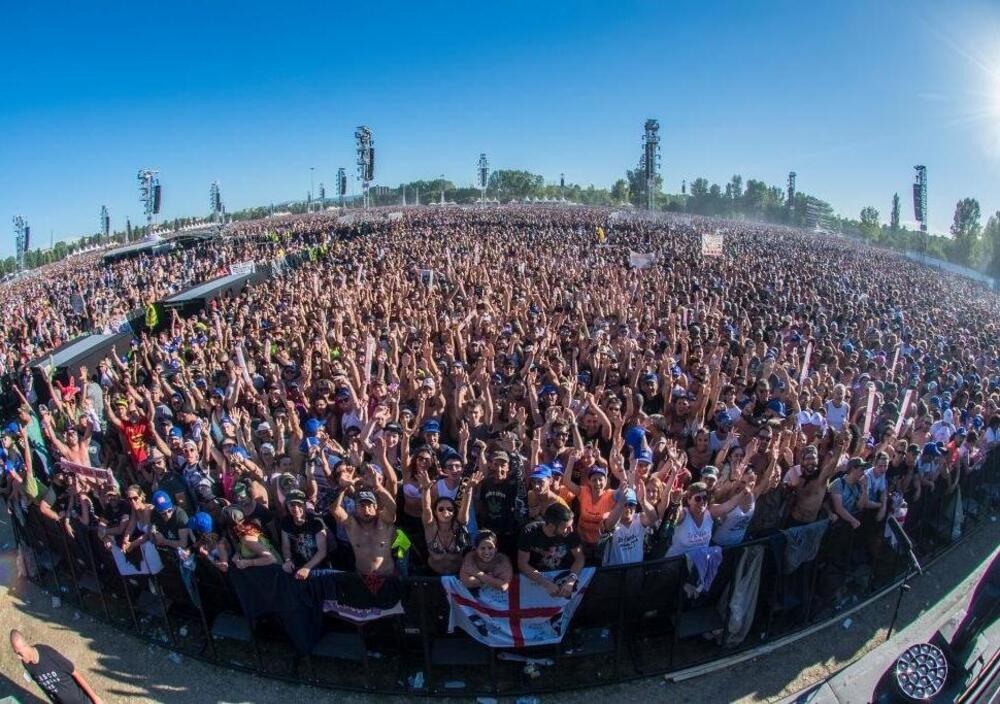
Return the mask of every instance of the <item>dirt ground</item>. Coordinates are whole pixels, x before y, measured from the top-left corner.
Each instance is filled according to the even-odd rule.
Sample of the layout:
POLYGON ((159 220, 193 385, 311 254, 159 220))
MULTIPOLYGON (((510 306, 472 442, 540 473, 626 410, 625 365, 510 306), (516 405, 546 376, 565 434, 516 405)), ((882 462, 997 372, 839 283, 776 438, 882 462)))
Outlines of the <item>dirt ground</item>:
MULTIPOLYGON (((0 698, 12 695, 22 702, 44 702, 37 687, 24 679, 22 667, 7 644, 6 635, 12 627, 21 629, 31 642, 49 643, 71 659, 107 703, 172 702, 274 702, 303 700, 348 702, 405 702, 407 698, 341 693, 281 682, 226 670, 186 658, 177 659, 168 650, 143 642, 76 610, 70 604, 54 608, 50 596, 29 583, 15 583, 14 555, 8 549, 0 553, 0 698)), ((573 703, 584 698, 626 697, 641 701, 698 702, 776 702, 823 679, 857 659, 883 641, 895 600, 894 593, 852 615, 849 627, 833 625, 769 655, 734 665, 713 673, 677 683, 667 683, 658 677, 624 685, 538 697, 545 704, 573 703)), ((916 579, 902 606, 897 628, 903 628, 941 600, 959 602, 975 584, 970 578, 1000 542, 1000 524, 992 522, 934 564, 924 575, 916 579)), ((10 542, 5 526, 0 526, 0 543, 10 542)))

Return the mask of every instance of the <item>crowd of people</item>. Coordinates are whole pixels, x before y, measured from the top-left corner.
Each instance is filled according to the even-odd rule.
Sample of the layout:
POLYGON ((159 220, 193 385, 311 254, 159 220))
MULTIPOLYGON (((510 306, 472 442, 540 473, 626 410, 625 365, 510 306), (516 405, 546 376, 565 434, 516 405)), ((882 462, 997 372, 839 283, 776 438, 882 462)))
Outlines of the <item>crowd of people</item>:
POLYGON ((400 219, 371 217, 360 227, 324 215, 239 225, 210 246, 122 261, 103 268, 87 258, 60 264, 4 288, 3 370, 15 373, 21 406, 4 430, 2 492, 18 521, 33 509, 61 524, 69 537, 96 530, 103 545, 136 557, 146 543, 196 554, 222 572, 275 564, 299 580, 327 566, 377 580, 402 574, 457 575, 467 587, 506 589, 518 572, 554 595, 570 596, 583 568, 678 556, 709 545, 730 546, 783 529, 828 520, 833 544, 878 547, 887 516, 896 514, 913 534, 935 505, 954 504, 958 485, 1000 441, 1000 298, 980 286, 838 238, 757 224, 612 216, 605 209, 512 207, 407 209, 400 219), (113 319, 248 260, 268 261, 293 250, 309 253, 299 265, 185 319, 175 313, 97 365, 47 385, 44 405, 24 364, 84 330, 99 330, 113 319), (726 236, 723 257, 702 256, 701 234, 721 227, 726 236), (630 267, 629 252, 654 254, 652 266, 630 267), (79 471, 77 467, 109 468, 113 481, 79 471))

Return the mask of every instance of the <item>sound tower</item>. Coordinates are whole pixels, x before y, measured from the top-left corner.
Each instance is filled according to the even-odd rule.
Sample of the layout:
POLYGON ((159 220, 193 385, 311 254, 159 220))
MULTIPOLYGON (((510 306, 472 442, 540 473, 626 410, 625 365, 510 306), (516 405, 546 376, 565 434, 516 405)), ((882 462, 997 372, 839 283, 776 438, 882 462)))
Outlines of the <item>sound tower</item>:
POLYGON ((153 187, 153 203, 152 210, 153 214, 159 214, 161 206, 161 187, 159 183, 156 183, 153 187))

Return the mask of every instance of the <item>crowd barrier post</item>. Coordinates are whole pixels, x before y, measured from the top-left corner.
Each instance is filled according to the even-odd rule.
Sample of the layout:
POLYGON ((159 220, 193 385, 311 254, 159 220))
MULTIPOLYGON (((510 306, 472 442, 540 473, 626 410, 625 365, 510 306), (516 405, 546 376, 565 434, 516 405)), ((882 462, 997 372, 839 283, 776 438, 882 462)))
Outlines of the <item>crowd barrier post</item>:
POLYGON ((101 603, 105 617, 110 623, 111 619, 110 610, 100 577, 95 557, 95 551, 96 547, 94 538, 96 534, 96 530, 92 530, 88 528, 87 534, 88 542, 90 548, 87 555, 91 571, 94 576, 97 586, 96 590, 101 603))
MULTIPOLYGON (((143 561, 149 571, 148 579, 157 597, 159 603, 170 642, 173 649, 177 650, 177 638, 171 623, 169 613, 169 609, 165 599, 163 587, 161 585, 157 574, 153 573, 144 554, 140 552, 143 561)), ((167 564, 173 564, 172 561, 164 562, 162 556, 160 560, 163 569, 167 569, 167 564)), ((158 553, 164 552, 156 548, 158 553)), ((168 556, 168 559, 173 556, 168 556)))
MULTIPOLYGON (((141 635, 142 631, 138 617, 135 608, 131 593, 131 586, 126 578, 116 567, 116 571, 122 584, 122 588, 134 629, 137 634, 141 635)), ((141 545, 138 549, 141 549, 141 545)))
MULTIPOLYGON (((198 579, 198 572, 201 570, 197 570, 191 580, 192 588, 198 595, 195 605, 198 612, 203 634, 205 639, 205 647, 210 651, 211 657, 214 661, 219 660, 204 607, 204 603, 201 594, 200 583, 198 579)), ((198 565, 203 569, 204 565, 198 565)))
POLYGON ((45 522, 47 519, 39 513, 41 534, 44 541, 50 567, 57 593, 60 598, 63 593, 63 588, 62 581, 59 577, 56 556, 50 541, 48 528, 45 522))
MULTIPOLYGON (((61 525, 57 524, 57 529, 60 535, 64 554, 69 568, 70 578, 77 598, 77 602, 81 609, 84 605, 83 598, 76 572, 75 558, 70 549, 69 541, 68 541, 65 529, 61 525)), ((72 521, 75 519, 70 519, 70 524, 74 531, 82 527, 82 523, 72 527, 72 521)))

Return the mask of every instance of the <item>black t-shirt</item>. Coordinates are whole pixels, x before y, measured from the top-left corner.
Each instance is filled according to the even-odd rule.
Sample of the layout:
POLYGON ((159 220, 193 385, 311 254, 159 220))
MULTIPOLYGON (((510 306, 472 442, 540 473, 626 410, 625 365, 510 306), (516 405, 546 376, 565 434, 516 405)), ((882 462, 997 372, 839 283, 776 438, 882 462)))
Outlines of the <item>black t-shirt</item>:
POLYGON ((482 511, 477 513, 477 520, 480 528, 487 528, 500 535, 515 535, 517 528, 516 502, 518 491, 516 479, 509 477, 505 481, 500 481, 487 477, 481 484, 479 494, 482 511))
POLYGON ((128 520, 130 516, 130 508, 125 500, 113 500, 104 505, 99 502, 94 502, 94 512, 97 517, 106 521, 108 528, 113 528, 128 520))
POLYGON ((187 527, 188 517, 185 511, 179 507, 175 507, 169 518, 165 518, 159 511, 153 511, 152 522, 156 529, 161 535, 170 540, 179 540, 179 531, 187 527))
POLYGON ((547 571, 569 569, 575 560, 571 550, 582 545, 576 530, 564 537, 557 536, 549 537, 543 531, 544 522, 539 520, 525 525, 518 541, 518 550, 530 553, 529 564, 538 571, 547 571))
POLYGON ((90 704, 90 700, 77 683, 72 677, 75 667, 68 659, 47 645, 40 644, 35 646, 39 657, 38 662, 33 664, 23 664, 24 668, 38 685, 47 695, 54 704, 90 704))
POLYGON ((259 502, 255 502, 254 510, 248 513, 244 510, 245 516, 247 520, 256 520, 261 527, 265 529, 270 533, 272 529, 269 527, 274 517, 274 512, 269 509, 263 504, 259 502))
POLYGON ((281 531, 289 535, 289 540, 292 560, 296 568, 304 566, 316 553, 318 548, 316 535, 324 530, 325 526, 322 520, 314 516, 307 516, 302 524, 296 525, 290 516, 286 516, 281 522, 281 531))

